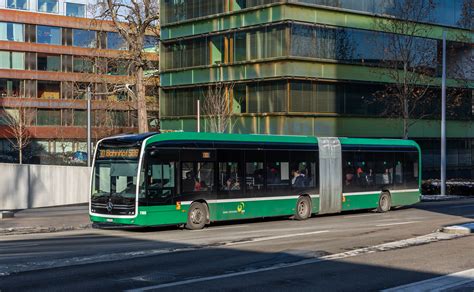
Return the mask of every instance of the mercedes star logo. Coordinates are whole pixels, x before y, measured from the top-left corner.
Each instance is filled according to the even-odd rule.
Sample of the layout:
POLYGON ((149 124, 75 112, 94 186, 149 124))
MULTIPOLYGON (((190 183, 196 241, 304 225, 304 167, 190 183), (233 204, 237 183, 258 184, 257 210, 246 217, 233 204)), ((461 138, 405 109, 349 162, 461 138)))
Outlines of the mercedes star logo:
POLYGON ((106 204, 106 208, 108 212, 111 212, 114 206, 112 202, 110 201, 106 204))

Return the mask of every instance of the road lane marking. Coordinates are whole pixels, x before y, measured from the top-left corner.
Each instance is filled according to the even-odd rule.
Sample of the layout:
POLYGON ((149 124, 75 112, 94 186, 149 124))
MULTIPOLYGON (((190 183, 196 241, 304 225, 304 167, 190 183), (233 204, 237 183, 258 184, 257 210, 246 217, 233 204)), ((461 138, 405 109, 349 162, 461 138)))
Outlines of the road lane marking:
POLYGON ((416 223, 421 221, 408 221, 406 222, 397 222, 393 223, 379 224, 375 226, 377 227, 384 227, 389 226, 402 225, 416 223))
POLYGON ((254 238, 249 240, 232 242, 224 244, 224 246, 232 246, 250 243, 279 239, 289 238, 301 236, 305 236, 317 234, 326 233, 330 231, 328 230, 323 230, 319 231, 309 232, 293 234, 289 234, 277 236, 270 236, 266 237, 254 238))
POLYGON ((457 287, 474 281, 474 269, 472 269, 463 271, 447 275, 429 279, 392 288, 381 291, 384 292, 393 292, 397 291, 412 292, 435 291, 441 291, 457 287))
POLYGON ((14 273, 64 267, 86 264, 90 264, 115 261, 122 260, 168 254, 179 252, 187 252, 213 248, 233 246, 271 240, 318 234, 329 232, 329 230, 322 230, 310 232, 300 233, 261 237, 249 238, 244 238, 240 241, 233 240, 233 241, 216 242, 200 245, 190 245, 190 243, 184 243, 181 245, 188 245, 181 247, 171 247, 167 248, 127 252, 86 256, 61 259, 56 259, 37 262, 31 262, 8 265, 0 265, 0 276, 6 276, 12 273, 14 273))
POLYGON ((404 240, 396 241, 364 248, 356 249, 351 251, 319 257, 308 258, 297 262, 289 263, 279 263, 268 267, 228 273, 205 277, 192 278, 187 280, 165 283, 156 285, 127 290, 129 292, 138 292, 173 287, 196 283, 235 277, 258 273, 271 271, 288 268, 311 264, 328 261, 339 260, 351 257, 359 256, 378 252, 387 251, 425 244, 442 240, 446 240, 464 237, 463 235, 449 234, 438 232, 404 240))

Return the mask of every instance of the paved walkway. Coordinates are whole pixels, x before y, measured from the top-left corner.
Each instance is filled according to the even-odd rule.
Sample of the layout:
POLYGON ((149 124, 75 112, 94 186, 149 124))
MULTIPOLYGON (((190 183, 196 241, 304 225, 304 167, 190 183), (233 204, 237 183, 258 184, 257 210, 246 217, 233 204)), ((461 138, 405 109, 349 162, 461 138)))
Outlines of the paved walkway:
POLYGON ((0 235, 29 233, 44 232, 50 232, 91 228, 88 211, 88 204, 83 204, 79 205, 30 209, 16 212, 14 218, 0 219, 0 235))

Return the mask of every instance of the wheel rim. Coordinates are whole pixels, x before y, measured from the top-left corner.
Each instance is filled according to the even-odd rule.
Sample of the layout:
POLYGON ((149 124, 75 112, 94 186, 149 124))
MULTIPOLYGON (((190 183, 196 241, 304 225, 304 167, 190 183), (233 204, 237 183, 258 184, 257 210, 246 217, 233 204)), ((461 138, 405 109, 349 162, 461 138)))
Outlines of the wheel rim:
POLYGON ((305 201, 301 201, 298 205, 298 214, 303 217, 306 216, 307 212, 307 205, 305 201))
POLYGON ((191 220, 193 224, 200 224, 202 221, 203 216, 203 212, 198 208, 195 208, 191 213, 191 220))
POLYGON ((387 196, 383 195, 385 196, 382 196, 381 201, 381 206, 382 210, 387 210, 388 208, 388 200, 387 196))

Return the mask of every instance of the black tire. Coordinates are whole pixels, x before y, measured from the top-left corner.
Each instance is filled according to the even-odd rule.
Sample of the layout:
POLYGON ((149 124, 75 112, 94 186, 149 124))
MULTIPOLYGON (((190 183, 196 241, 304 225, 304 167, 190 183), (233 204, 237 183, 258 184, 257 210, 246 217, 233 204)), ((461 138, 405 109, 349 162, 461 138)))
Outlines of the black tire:
POLYGON ((188 212, 187 224, 186 222, 185 228, 191 230, 198 230, 204 228, 207 222, 208 214, 207 206, 205 204, 197 202, 195 202, 190 205, 188 212))
POLYGON ((385 192, 383 192, 380 196, 377 208, 377 212, 382 213, 388 212, 391 208, 391 197, 389 193, 385 192))
POLYGON ((311 202, 309 198, 305 196, 302 196, 298 198, 298 200, 296 206, 295 214, 294 218, 297 220, 304 220, 308 219, 311 215, 311 202))

